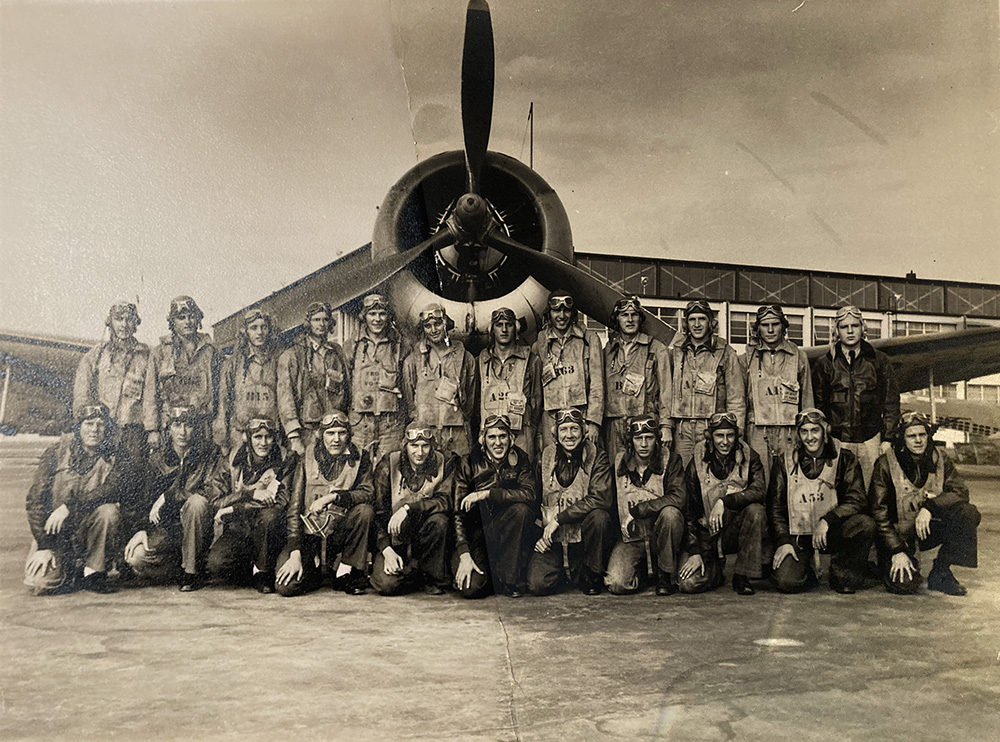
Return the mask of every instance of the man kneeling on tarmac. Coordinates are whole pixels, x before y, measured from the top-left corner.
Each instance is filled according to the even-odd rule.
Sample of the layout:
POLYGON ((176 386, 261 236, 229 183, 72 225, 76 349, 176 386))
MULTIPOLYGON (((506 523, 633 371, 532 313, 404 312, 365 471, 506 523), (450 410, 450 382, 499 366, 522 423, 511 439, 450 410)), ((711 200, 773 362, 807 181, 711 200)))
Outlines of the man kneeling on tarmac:
POLYGON ((774 540, 777 547, 773 560, 774 577, 778 590, 785 593, 808 591, 819 583, 811 562, 816 551, 832 554, 830 569, 830 587, 841 594, 852 594, 862 585, 868 555, 874 538, 875 522, 866 513, 868 506, 861 469, 853 452, 841 446, 830 434, 830 426, 823 412, 815 408, 807 408, 796 415, 797 441, 792 452, 776 456, 772 469, 768 494, 768 507, 774 540))
POLYGON ((606 453, 589 438, 585 438, 585 423, 582 411, 573 407, 555 411, 555 441, 544 449, 540 462, 543 532, 536 544, 528 565, 528 586, 533 594, 543 595, 555 592, 564 577, 568 582, 574 579, 581 591, 588 595, 597 595, 605 585, 603 578, 614 539, 614 528, 610 512, 614 495, 612 474, 606 453))
POLYGON ((625 447, 616 457, 614 468, 621 539, 612 550, 605 579, 609 592, 620 595, 637 592, 642 586, 646 573, 655 577, 656 595, 671 595, 677 591, 674 576, 684 533, 684 514, 686 494, 682 461, 676 453, 671 452, 665 468, 662 461, 658 419, 651 415, 641 415, 628 419, 625 429, 625 447))
POLYGON ((125 558, 138 577, 163 581, 177 576, 181 592, 190 592, 204 587, 206 561, 213 534, 214 505, 224 488, 225 460, 218 448, 205 435, 207 428, 202 415, 194 406, 171 407, 168 412, 165 444, 150 456, 150 482, 148 496, 156 498, 148 514, 148 524, 134 534, 125 548, 125 558))
POLYGON ((421 584, 429 595, 442 595, 449 584, 447 547, 454 473, 458 457, 436 449, 434 430, 423 423, 413 422, 406 427, 401 450, 390 451, 376 467, 374 476, 376 545, 370 582, 377 592, 383 595, 396 595, 421 584))
POLYGON ((287 544, 278 560, 279 567, 276 574, 276 591, 284 597, 297 596, 319 588, 326 577, 328 561, 340 552, 340 563, 336 573, 336 583, 349 595, 365 594, 368 584, 366 572, 372 521, 374 494, 371 459, 367 451, 360 451, 351 440, 351 427, 346 413, 336 410, 322 417, 317 433, 306 447, 295 471, 287 514, 287 544))
POLYGON ((37 595, 61 593, 79 588, 100 593, 114 592, 115 588, 106 580, 118 528, 122 479, 115 465, 112 443, 110 414, 106 406, 99 404, 83 406, 76 411, 77 420, 73 433, 64 436, 44 454, 26 499, 27 516, 35 542, 25 567, 24 583, 37 595))
POLYGON ((686 593, 704 592, 720 586, 724 580, 725 554, 737 553, 732 583, 733 590, 739 595, 755 595, 749 578, 762 578, 764 566, 770 567, 769 543, 766 542, 765 486, 761 459, 739 436, 737 416, 730 412, 714 413, 709 421, 705 440, 697 444, 685 473, 687 494, 686 521, 686 557, 678 574, 680 591, 686 593))
POLYGON ((453 518, 456 540, 456 550, 453 562, 456 585, 464 598, 479 598, 493 593, 519 597, 526 592, 525 569, 531 547, 538 537, 538 501, 535 471, 524 450, 513 444, 514 433, 507 415, 490 415, 484 421, 478 447, 463 461, 456 477, 453 518))
POLYGON ((910 595, 918 590, 922 580, 915 551, 926 551, 941 545, 927 580, 928 589, 955 596, 965 595, 967 591, 951 572, 951 565, 977 568, 977 528, 981 519, 978 509, 969 502, 969 491, 950 460, 933 446, 932 439, 936 427, 923 413, 905 412, 896 431, 897 437, 888 453, 882 455, 875 464, 869 495, 872 512, 879 531, 879 563, 888 592, 910 595))
POLYGON ((297 462, 297 455, 284 450, 277 442, 278 422, 269 418, 253 418, 244 427, 244 442, 228 456, 224 490, 216 503, 216 531, 221 531, 210 548, 208 556, 208 572, 216 577, 244 583, 251 577, 255 587, 262 594, 274 594, 275 570, 278 556, 286 537, 285 513, 289 498, 288 487, 297 462))

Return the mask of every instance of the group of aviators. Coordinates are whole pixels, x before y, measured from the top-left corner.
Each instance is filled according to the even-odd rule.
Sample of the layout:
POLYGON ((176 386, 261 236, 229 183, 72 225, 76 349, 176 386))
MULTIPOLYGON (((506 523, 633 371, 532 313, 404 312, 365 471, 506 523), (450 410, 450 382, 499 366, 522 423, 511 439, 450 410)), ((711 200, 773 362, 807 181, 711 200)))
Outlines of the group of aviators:
POLYGON ((509 308, 492 312, 489 343, 475 359, 452 334, 454 323, 439 303, 420 311, 416 339, 408 343, 380 294, 362 301, 359 336, 345 349, 330 339, 331 307, 313 302, 291 346, 280 347, 270 317, 256 309, 245 313, 235 348, 226 356, 200 330, 203 314, 191 297, 177 297, 168 310, 169 333, 152 349, 134 339, 140 319, 134 304, 114 304, 107 318, 109 338, 84 356, 75 378, 73 429, 45 454, 26 500, 34 540, 24 580, 37 593, 116 590, 121 582, 178 581, 182 591, 198 590, 210 577, 294 597, 329 583, 349 594, 458 591, 462 596, 548 594, 572 584, 585 593, 629 594, 651 586, 658 595, 704 592, 724 584, 727 555, 735 555, 730 584, 737 595, 754 595, 753 581, 769 578, 784 593, 816 587, 818 554, 830 554, 829 587, 853 594, 876 569, 890 592, 914 593, 923 583, 916 554, 940 545, 926 586, 953 596, 966 593, 950 567, 976 567, 979 514, 954 466, 931 442, 935 427, 923 414, 900 413, 898 391, 888 358, 867 343, 860 310, 841 308, 831 349, 813 364, 786 336, 788 322, 780 305, 760 307, 751 342, 742 358, 718 335, 715 314, 706 301, 691 301, 671 348, 644 333, 644 311, 637 297, 625 297, 614 306, 607 345, 584 326, 569 292, 550 294, 542 328, 531 347, 519 339, 519 320, 509 308))

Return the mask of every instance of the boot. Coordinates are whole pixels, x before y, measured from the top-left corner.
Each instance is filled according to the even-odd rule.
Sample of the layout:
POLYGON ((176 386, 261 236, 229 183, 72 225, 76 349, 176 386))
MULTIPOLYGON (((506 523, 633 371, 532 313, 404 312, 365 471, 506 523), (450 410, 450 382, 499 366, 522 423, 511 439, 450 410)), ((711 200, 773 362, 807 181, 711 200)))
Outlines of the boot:
POLYGON ((737 595, 746 596, 755 595, 755 591, 750 582, 749 578, 744 575, 734 573, 732 581, 732 588, 737 595))
POLYGON ((927 589, 937 591, 954 596, 963 596, 967 594, 967 590, 954 576, 949 565, 939 565, 936 560, 927 580, 927 589))
POLYGON ((668 596, 678 592, 678 587, 674 581, 671 574, 657 568, 656 579, 656 595, 661 596, 668 596))

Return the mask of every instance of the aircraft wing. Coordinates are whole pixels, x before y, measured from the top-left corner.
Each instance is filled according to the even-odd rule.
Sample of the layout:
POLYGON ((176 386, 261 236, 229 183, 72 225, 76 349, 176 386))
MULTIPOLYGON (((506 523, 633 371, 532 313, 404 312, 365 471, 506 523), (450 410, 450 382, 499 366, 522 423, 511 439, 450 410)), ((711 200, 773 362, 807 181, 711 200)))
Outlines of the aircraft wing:
MULTIPOLYGON (((976 378, 1000 372, 1000 327, 990 327, 886 339, 871 341, 872 345, 889 356, 894 366, 900 391, 904 392, 927 388, 929 384, 929 373, 933 371, 935 385, 976 378)), ((817 346, 806 350, 811 362, 829 351, 829 346, 817 346)))

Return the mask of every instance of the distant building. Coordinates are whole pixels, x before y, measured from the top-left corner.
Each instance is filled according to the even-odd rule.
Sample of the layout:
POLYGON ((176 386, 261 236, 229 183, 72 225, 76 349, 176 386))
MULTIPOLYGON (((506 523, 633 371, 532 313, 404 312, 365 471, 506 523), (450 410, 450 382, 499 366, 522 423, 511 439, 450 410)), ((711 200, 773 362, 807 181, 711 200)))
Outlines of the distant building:
POLYGON ((95 342, 24 333, 0 332, 0 431, 9 434, 14 432, 56 435, 68 429, 71 417, 73 381, 76 369, 83 355, 95 342))

